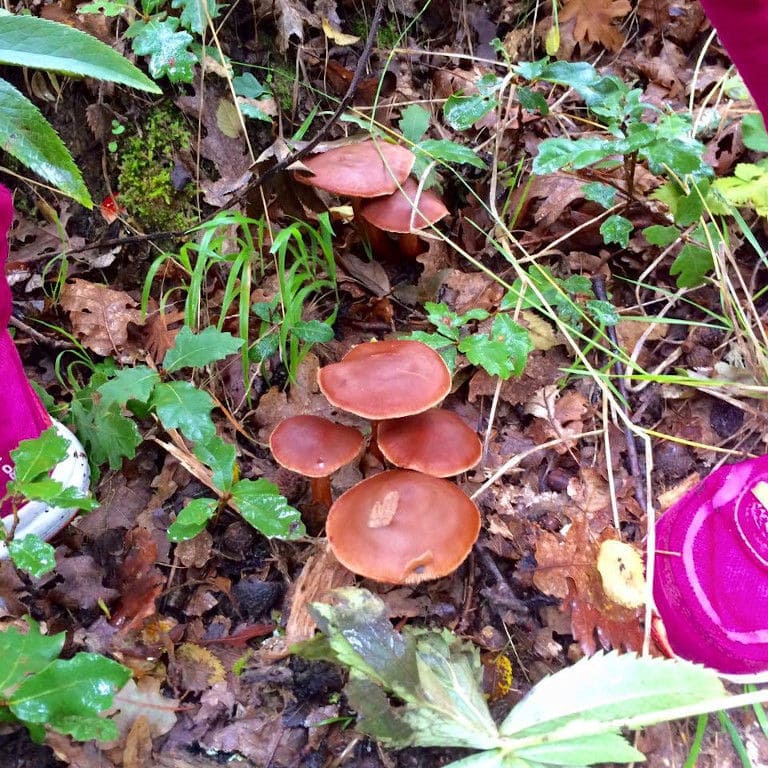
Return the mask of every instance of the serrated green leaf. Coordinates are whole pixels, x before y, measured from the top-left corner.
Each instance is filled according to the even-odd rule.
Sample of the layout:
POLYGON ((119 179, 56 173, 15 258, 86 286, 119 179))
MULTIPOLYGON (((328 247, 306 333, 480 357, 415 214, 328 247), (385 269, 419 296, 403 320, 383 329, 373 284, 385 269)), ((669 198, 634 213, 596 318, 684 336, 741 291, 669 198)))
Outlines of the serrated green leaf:
POLYGON ((738 164, 732 177, 715 179, 711 187, 725 198, 732 205, 736 207, 752 207, 759 216, 768 216, 768 161, 763 161, 755 164, 743 163, 738 164))
POLYGON ((227 332, 222 332, 210 325, 196 335, 188 326, 183 326, 176 337, 174 345, 165 355, 163 365, 166 372, 172 373, 186 367, 202 367, 235 353, 240 350, 244 341, 227 332))
POLYGON ((596 203, 607 209, 611 208, 615 204, 617 193, 615 188, 603 183, 597 182, 591 182, 583 185, 582 189, 586 199, 596 203))
POLYGON ((243 518, 265 536, 286 539, 300 538, 306 532, 299 512, 289 505, 273 483, 262 478, 256 481, 241 480, 232 487, 232 496, 243 518))
POLYGON ((166 75, 171 82, 193 82, 193 68, 198 59, 188 48, 194 38, 186 31, 177 32, 179 18, 169 17, 163 20, 151 19, 148 23, 137 19, 126 32, 126 37, 132 39, 132 48, 136 54, 149 56, 149 73, 156 79, 166 75))
POLYGON ((706 275, 712 271, 714 264, 711 252, 707 249, 692 243, 685 243, 670 268, 670 274, 676 277, 677 288, 692 288, 702 284, 706 275))
POLYGON ((565 138, 553 138, 542 141, 538 147, 538 153, 533 161, 533 172, 538 175, 549 174, 566 167, 577 169, 584 168, 617 153, 615 142, 597 138, 584 138, 577 140, 573 140, 565 138))
POLYGON ((168 539, 173 542, 185 541, 193 538, 203 530, 216 511, 217 505, 216 500, 205 498, 195 498, 179 512, 174 522, 168 528, 168 539))
POLYGON ((208 26, 209 21, 217 18, 220 14, 220 6, 213 0, 172 0, 172 8, 176 9, 183 8, 180 18, 182 26, 186 29, 196 33, 202 36, 208 26))
POLYGON ((213 485, 222 492, 228 492, 231 488, 235 475, 236 450, 234 445, 223 440, 217 435, 213 435, 205 440, 196 442, 194 446, 194 455, 212 469, 212 477, 213 485))
MULTIPOLYGON (((8 15, 0 17, 0 63, 23 66, 73 75, 85 76, 118 83, 153 93, 161 93, 161 89, 137 68, 112 48, 91 35, 62 24, 37 17, 8 15)), ((4 113, 5 121, 11 117, 4 113)))
POLYGON ((44 477, 21 484, 9 483, 9 489, 15 495, 23 496, 26 500, 41 501, 52 507, 79 509, 90 511, 98 506, 98 502, 91 498, 82 495, 77 487, 65 486, 61 483, 49 477, 44 477))
POLYGON ((198 389, 187 380, 159 384, 153 392, 151 404, 155 409, 165 429, 180 429, 188 439, 194 441, 207 439, 215 434, 215 428, 210 414, 215 404, 208 393, 198 389))
POLYGON ((96 717, 111 706, 114 694, 130 679, 131 673, 129 669, 103 656, 90 653, 80 653, 67 660, 56 659, 35 675, 22 682, 9 699, 8 706, 18 718, 30 723, 51 723, 65 717, 96 717))
POLYGON ((28 534, 20 538, 15 538, 8 543, 8 551, 11 559, 18 568, 38 578, 53 570, 56 564, 53 547, 35 534, 28 534))
POLYGON ((742 137, 745 146, 752 150, 764 153, 768 152, 768 136, 762 115, 758 112, 744 115, 742 122, 742 137))
POLYGON ((21 633, 17 628, 12 626, 0 632, 0 656, 3 660, 0 670, 0 692, 3 698, 7 699, 12 690, 27 676, 34 675, 43 669, 62 652, 66 636, 64 632, 54 635, 44 635, 40 633, 39 624, 29 616, 24 619, 30 627, 27 633, 21 633))
POLYGON ((3 118, 0 122, 0 147, 67 195, 88 208, 93 208, 93 203, 80 172, 65 145, 37 107, 15 88, 0 78, 0 108, 3 118))
POLYGON ((663 248, 669 245, 677 239, 681 235, 680 230, 674 226, 652 225, 642 230, 643 235, 649 244, 663 248))
POLYGON ((619 215, 611 215, 604 220, 601 225, 599 230, 603 238, 605 244, 610 244, 615 243, 625 248, 629 245, 629 237, 634 227, 631 221, 624 217, 619 215))
POLYGON ((586 307, 595 319, 601 324, 607 326, 614 326, 620 321, 620 316, 614 305, 607 301, 593 299, 586 302, 586 307))
POLYGON ((101 396, 101 403, 106 409, 115 404, 122 406, 130 400, 135 400, 147 405, 154 387, 161 381, 158 373, 146 366, 140 365, 132 368, 124 368, 118 371, 115 376, 100 386, 96 390, 101 396))
POLYGON ((470 128, 497 106, 496 100, 479 94, 467 96, 452 94, 447 100, 443 107, 445 120, 454 130, 464 131, 470 128))
POLYGON ((430 115, 428 111, 419 105, 415 104, 410 104, 401 112, 401 118, 398 124, 401 132, 406 140, 415 144, 420 141, 425 134, 429 126, 430 119, 430 115))
POLYGON ((490 337, 483 334, 473 334, 463 339, 458 347, 472 363, 485 369, 489 375, 506 379, 513 375, 519 376, 523 372, 529 354, 534 348, 527 330, 513 321, 509 315, 499 314, 494 319, 490 337))
POLYGON ((120 412, 119 406, 115 404, 105 407, 100 403, 92 404, 87 408, 75 398, 70 405, 70 415, 76 426, 77 433, 82 436, 90 461, 97 466, 108 462, 110 469, 119 469, 124 458, 132 459, 135 455, 136 449, 142 442, 142 437, 135 423, 120 412))
POLYGON ((59 434, 55 427, 49 427, 36 438, 21 441, 18 447, 11 452, 11 458, 14 462, 15 472, 15 479, 12 483, 17 486, 21 486, 43 475, 47 475, 54 467, 66 457, 69 444, 68 440, 59 434))
MULTIPOLYGON (((613 652, 607 654, 599 653, 540 681, 510 713, 500 727, 501 735, 521 737, 534 733, 549 733, 575 719, 603 722, 612 722, 725 695, 724 687, 713 671, 689 663, 613 652), (601 685, 593 684, 598 679, 601 685)), ((577 730, 569 736, 580 736, 577 730)))
POLYGON ((471 148, 449 140, 441 140, 427 139, 413 147, 413 151, 418 154, 423 151, 430 160, 437 160, 444 163, 465 164, 481 169, 486 169, 487 165, 471 148))

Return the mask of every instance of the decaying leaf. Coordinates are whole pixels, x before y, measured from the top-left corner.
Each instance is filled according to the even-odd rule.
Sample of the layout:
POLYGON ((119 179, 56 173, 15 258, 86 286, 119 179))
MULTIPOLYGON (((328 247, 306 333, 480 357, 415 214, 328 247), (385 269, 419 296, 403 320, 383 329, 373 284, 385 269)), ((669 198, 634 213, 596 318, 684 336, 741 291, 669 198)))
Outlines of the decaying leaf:
POLYGON ((600 546, 597 562, 597 568, 601 578, 603 589, 607 597, 616 603, 627 608, 637 608, 645 604, 645 583, 643 561, 636 549, 627 543, 612 539, 605 539, 600 546))
POLYGON ((155 677, 146 676, 137 681, 131 680, 116 694, 113 701, 118 711, 113 720, 117 724, 122 737, 126 736, 139 716, 146 716, 151 736, 155 737, 168 733, 176 723, 177 719, 176 712, 179 707, 179 701, 165 696, 159 691, 163 681, 155 677))
POLYGON ((560 22, 564 24, 572 20, 574 21, 574 38, 578 41, 584 41, 592 43, 599 43, 611 51, 616 51, 620 49, 624 41, 624 34, 614 25, 614 20, 623 18, 630 12, 632 8, 628 0, 566 0, 560 13, 560 22))

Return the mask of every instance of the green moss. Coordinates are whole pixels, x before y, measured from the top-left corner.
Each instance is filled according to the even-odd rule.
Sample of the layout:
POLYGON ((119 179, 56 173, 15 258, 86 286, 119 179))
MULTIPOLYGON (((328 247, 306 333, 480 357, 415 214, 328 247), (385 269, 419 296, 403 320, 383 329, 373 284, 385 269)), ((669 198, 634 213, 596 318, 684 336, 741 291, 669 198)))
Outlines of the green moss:
MULTIPOLYGON (((402 34, 398 27, 397 21, 394 17, 387 22, 383 22, 378 29, 377 34, 376 48, 381 51, 388 52, 402 45, 401 39, 402 34)), ((357 18, 351 25, 352 33, 365 40, 369 33, 369 26, 366 20, 362 18, 357 18)))
POLYGON ((189 147, 192 135, 183 118, 176 110, 166 106, 153 109, 141 130, 126 140, 120 154, 118 187, 121 203, 146 232, 186 229, 195 223, 192 186, 188 185, 180 192, 175 191, 171 180, 174 150, 189 147))
POLYGON ((289 113, 293 109, 294 89, 294 84, 296 76, 295 70, 286 64, 275 63, 271 68, 271 71, 267 78, 267 81, 277 102, 284 113, 289 113))

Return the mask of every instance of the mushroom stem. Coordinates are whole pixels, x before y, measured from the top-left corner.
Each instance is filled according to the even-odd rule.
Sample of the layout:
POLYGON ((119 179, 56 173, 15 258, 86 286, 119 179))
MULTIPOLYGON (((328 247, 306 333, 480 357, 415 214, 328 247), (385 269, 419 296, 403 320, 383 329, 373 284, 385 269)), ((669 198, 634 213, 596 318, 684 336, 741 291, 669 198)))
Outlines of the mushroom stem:
POLYGON ((312 501, 322 505, 326 510, 330 507, 332 503, 330 475, 322 477, 310 477, 310 488, 312 501))
POLYGON ((387 463, 378 443, 378 433, 379 421, 371 420, 371 432, 369 444, 369 452, 379 461, 386 467, 387 463))
POLYGON ((399 249, 402 256, 412 259, 414 259, 424 251, 423 242, 416 233, 402 233, 399 238, 399 249))

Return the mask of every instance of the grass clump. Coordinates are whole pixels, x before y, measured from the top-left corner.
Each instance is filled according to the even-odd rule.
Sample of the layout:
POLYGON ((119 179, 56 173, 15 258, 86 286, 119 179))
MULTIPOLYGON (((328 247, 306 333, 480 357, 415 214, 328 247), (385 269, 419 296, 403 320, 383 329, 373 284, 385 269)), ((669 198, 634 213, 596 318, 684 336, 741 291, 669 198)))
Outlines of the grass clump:
POLYGON ((192 134, 181 115, 177 111, 166 106, 152 110, 143 129, 128 139, 120 157, 119 187, 121 203, 145 231, 175 231, 187 229, 195 223, 194 210, 192 203, 193 193, 191 186, 179 191, 175 191, 171 178, 174 162, 174 149, 189 146, 192 134))

